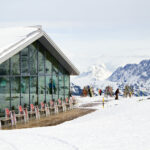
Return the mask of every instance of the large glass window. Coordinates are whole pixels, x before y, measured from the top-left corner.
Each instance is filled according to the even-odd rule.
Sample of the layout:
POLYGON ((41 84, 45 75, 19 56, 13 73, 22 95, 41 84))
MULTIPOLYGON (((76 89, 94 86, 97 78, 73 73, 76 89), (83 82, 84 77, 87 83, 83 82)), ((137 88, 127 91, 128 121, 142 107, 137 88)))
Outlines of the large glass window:
POLYGON ((20 57, 19 53, 15 55, 11 58, 11 75, 19 75, 20 73, 20 57))
POLYGON ((21 73, 25 75, 28 75, 29 71, 28 64, 29 62, 28 57, 29 59, 28 54, 29 54, 28 51, 28 47, 24 49, 21 51, 21 73))
POLYGON ((46 66, 45 71, 47 75, 51 75, 52 71, 52 61, 51 63, 52 59, 51 61, 52 56, 50 55, 48 51, 46 51, 46 66))
POLYGON ((18 110, 18 106, 20 105, 20 77, 12 77, 10 78, 11 84, 11 103, 12 109, 18 110))
MULTIPOLYGON (((38 53, 38 70, 40 75, 44 75, 44 59, 45 61, 44 56, 44 49, 40 49, 38 53)), ((42 48, 41 45, 40 48, 42 48)))
POLYGON ((68 97, 69 97, 69 86, 70 88, 69 83, 70 85, 69 80, 69 75, 64 75, 65 85, 64 89, 65 87, 65 98, 68 97))
POLYGON ((53 88, 52 90, 53 85, 52 87, 53 82, 52 84, 52 78, 50 76, 46 76, 46 100, 48 103, 51 99, 52 101, 52 92, 53 88))
POLYGON ((38 86, 39 100, 39 105, 40 103, 45 101, 45 77, 43 76, 39 76, 38 81, 38 86))
POLYGON ((64 100, 64 78, 63 74, 59 73, 59 98, 63 100, 64 100))
POLYGON ((29 47, 29 53, 30 67, 30 74, 32 75, 36 75, 37 73, 37 50, 35 46, 36 45, 31 44, 29 47))
POLYGON ((53 88, 52 86, 53 90, 53 98, 54 100, 58 100, 58 91, 59 93, 58 88, 58 71, 57 66, 56 68, 54 64, 53 66, 52 71, 52 84, 53 88))
POLYGON ((0 115, 4 114, 5 108, 10 108, 10 91, 9 88, 10 90, 9 78, 7 77, 0 77, 0 115))
POLYGON ((36 105, 37 105, 38 101, 38 86, 37 77, 31 77, 30 80, 30 103, 36 105))
POLYGON ((21 79, 21 105, 24 106, 24 105, 29 106, 29 77, 27 76, 23 77, 21 79))
POLYGON ((0 65, 0 75, 9 75, 9 60, 8 60, 4 62, 0 65))

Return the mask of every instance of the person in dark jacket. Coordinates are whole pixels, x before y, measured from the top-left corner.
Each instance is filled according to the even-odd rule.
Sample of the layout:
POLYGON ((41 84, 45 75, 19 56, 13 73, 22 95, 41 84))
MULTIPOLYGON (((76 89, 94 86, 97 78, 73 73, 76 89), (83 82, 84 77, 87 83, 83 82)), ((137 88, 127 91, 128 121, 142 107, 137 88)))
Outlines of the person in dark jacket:
POLYGON ((52 94, 52 89, 53 85, 52 80, 51 78, 49 85, 49 94, 52 94))
POLYGON ((115 93, 115 100, 118 100, 119 90, 118 88, 115 93))

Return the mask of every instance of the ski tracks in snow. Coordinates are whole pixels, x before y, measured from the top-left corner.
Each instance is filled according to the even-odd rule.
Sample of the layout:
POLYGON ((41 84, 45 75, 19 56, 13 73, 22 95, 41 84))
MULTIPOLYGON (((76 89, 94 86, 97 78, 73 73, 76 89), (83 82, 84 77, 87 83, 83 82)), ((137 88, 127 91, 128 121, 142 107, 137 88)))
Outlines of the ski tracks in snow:
POLYGON ((16 145, 10 142, 7 142, 9 141, 1 138, 0 139, 0 144, 1 142, 0 146, 1 144, 0 149, 3 150, 20 150, 15 146, 16 145), (5 146, 3 145, 6 144, 5 146), (2 149, 1 147, 2 145, 2 149), (5 149, 5 147, 6 147, 6 148, 5 149))
MULTIPOLYGON (((5 139, 0 139, 0 144, 2 141, 2 145, 6 147, 6 150, 28 150, 32 149, 41 150, 41 148, 45 150, 53 149, 53 150, 57 149, 57 150, 61 149, 60 150, 64 149, 67 150, 78 150, 80 149, 76 146, 63 139, 57 137, 41 134, 33 132, 25 131, 18 130, 17 132, 12 132, 12 134, 7 134, 5 139), (10 137, 9 140, 6 141, 7 137, 10 137), (20 131, 22 132, 19 132, 20 131)), ((1 149, 1 145, 0 148, 1 149)), ((5 150, 4 148, 3 150, 5 150)))

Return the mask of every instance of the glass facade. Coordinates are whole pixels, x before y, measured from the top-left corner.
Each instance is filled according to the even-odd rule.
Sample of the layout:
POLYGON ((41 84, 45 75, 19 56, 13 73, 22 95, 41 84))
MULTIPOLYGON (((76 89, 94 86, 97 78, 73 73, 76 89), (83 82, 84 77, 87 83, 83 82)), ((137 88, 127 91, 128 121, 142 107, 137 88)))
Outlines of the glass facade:
POLYGON ((39 105, 42 101, 46 101, 47 103, 52 99, 56 101, 59 97, 62 101, 63 100, 67 97, 69 97, 70 82, 70 78, 69 74, 48 51, 39 41, 36 41, 6 61, 4 63, 0 64, 0 116, 3 116, 5 108, 14 109, 17 111, 19 105, 26 106, 29 108, 30 104, 39 105))

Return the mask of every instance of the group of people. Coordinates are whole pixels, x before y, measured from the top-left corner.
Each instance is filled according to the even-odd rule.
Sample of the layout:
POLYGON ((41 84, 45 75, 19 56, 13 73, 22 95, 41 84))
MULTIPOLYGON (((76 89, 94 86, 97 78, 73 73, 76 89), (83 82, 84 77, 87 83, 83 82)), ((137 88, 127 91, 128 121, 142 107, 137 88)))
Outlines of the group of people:
MULTIPOLYGON (((105 90, 104 91, 105 96, 111 96, 115 95, 115 99, 118 100, 119 96, 119 89, 116 90, 114 94, 112 88, 112 87, 107 86, 105 90)), ((94 95, 94 88, 89 86, 85 86, 82 91, 82 95, 85 97, 88 96, 93 97, 94 95)), ((101 96, 103 92, 102 89, 98 89, 98 94, 101 96)))
POLYGON ((130 86, 126 85, 124 91, 123 95, 125 96, 123 97, 131 97, 133 95, 134 91, 132 86, 130 86))
MULTIPOLYGON (((107 86, 104 92, 106 96, 107 94, 107 96, 110 95, 108 96, 113 96, 113 92, 111 87, 107 86)), ((118 100, 119 94, 119 89, 117 89, 114 94, 115 95, 115 99, 118 100)), ((102 90, 100 88, 99 90, 99 94, 101 97, 102 93, 102 90)))
POLYGON ((94 96, 94 88, 89 86, 86 86, 83 88, 82 95, 86 97, 86 96, 90 95, 88 96, 92 97, 94 96))

